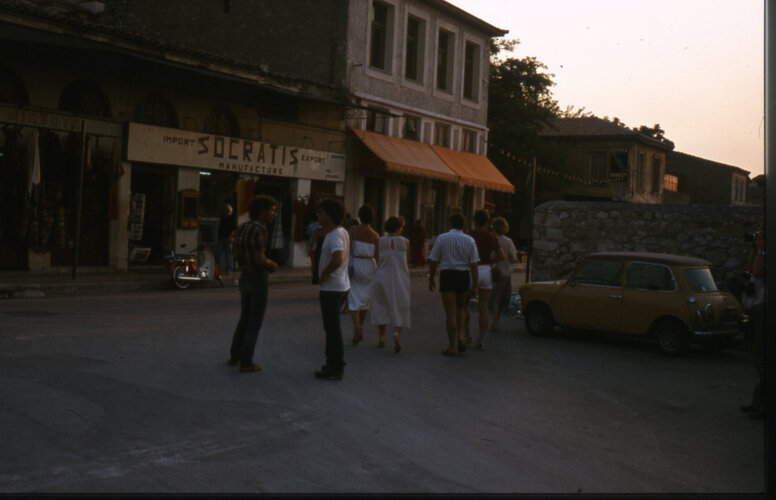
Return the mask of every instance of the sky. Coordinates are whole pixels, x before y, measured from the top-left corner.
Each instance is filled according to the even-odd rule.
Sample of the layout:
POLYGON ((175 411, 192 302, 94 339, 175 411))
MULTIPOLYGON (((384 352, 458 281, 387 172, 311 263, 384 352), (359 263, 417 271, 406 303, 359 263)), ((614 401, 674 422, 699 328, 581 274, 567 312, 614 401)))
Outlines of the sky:
POLYGON ((752 178, 764 172, 764 4, 762 0, 447 0, 452 4, 499 28, 510 30, 504 38, 520 40, 511 57, 534 57, 545 64, 555 83, 551 91, 561 110, 571 106, 601 117, 617 117, 629 128, 659 124, 677 151, 741 168, 750 172, 752 178))

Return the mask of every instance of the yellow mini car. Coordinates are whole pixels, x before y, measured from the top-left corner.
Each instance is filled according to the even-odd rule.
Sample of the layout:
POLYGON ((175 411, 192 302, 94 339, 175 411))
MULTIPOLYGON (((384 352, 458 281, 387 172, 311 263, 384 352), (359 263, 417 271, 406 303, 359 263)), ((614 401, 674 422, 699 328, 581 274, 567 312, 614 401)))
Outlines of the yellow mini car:
POLYGON ((739 333, 740 323, 747 321, 740 304, 732 294, 718 290, 712 275, 709 262, 698 258, 666 254, 635 252, 606 252, 588 255, 568 275, 567 279, 545 282, 528 282, 519 289, 520 305, 528 333, 540 335, 550 333, 556 325, 569 328, 619 333, 653 340, 662 352, 669 355, 679 355, 693 342, 709 347, 719 346, 739 333))

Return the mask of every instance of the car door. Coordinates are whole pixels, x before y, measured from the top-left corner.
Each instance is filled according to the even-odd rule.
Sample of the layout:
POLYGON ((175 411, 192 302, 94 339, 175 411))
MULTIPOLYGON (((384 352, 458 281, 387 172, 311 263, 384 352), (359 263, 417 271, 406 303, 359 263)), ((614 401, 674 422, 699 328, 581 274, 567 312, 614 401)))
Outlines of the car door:
POLYGON ((678 295, 676 280, 671 269, 667 264, 634 261, 628 263, 626 269, 625 286, 623 290, 623 297, 622 322, 620 330, 624 333, 639 335, 647 333, 654 322, 658 317, 675 314, 675 309, 685 307, 678 295))
POLYGON ((564 326, 575 328, 593 329, 605 331, 616 331, 620 324, 622 301, 622 284, 623 264, 622 260, 602 259, 592 259, 583 263, 578 270, 565 286, 560 290, 554 302, 553 312, 557 322, 564 326))

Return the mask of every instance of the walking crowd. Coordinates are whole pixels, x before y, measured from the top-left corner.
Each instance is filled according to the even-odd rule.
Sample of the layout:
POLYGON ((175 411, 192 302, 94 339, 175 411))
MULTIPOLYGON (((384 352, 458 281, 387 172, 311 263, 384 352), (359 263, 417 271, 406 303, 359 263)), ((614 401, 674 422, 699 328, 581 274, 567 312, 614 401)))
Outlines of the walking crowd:
MULTIPOLYGON (((314 222, 308 226, 309 241, 308 252, 312 260, 312 283, 319 285, 319 301, 325 338, 325 364, 314 373, 317 378, 328 380, 342 380, 345 366, 343 340, 340 316, 345 308, 353 321, 353 346, 363 341, 365 326, 377 327, 379 347, 386 347, 385 333, 390 324, 393 331, 393 351, 400 354, 402 348, 402 331, 411 327, 411 307, 409 261, 418 266, 429 264, 429 291, 436 290, 436 271, 439 270, 439 290, 444 311, 448 344, 441 354, 458 357, 473 342, 468 328, 470 317, 468 305, 471 298, 478 298, 478 334, 474 349, 483 350, 486 331, 497 331, 499 315, 508 304, 511 293, 511 263, 517 262, 517 252, 513 243, 506 235, 510 227, 504 218, 496 218, 492 224, 493 232, 488 230, 489 212, 479 209, 474 215, 475 230, 464 234, 466 219, 462 214, 451 215, 449 231, 438 236, 427 258, 424 254, 425 232, 420 220, 415 222, 408 239, 404 237, 405 221, 402 216, 391 216, 384 223, 385 234, 381 237, 373 228, 375 210, 367 203, 359 209, 357 219, 350 216, 340 201, 326 198, 318 203, 314 222)), ((277 216, 278 201, 262 194, 252 200, 249 210, 250 220, 237 227, 231 240, 233 257, 242 273, 239 282, 241 313, 233 335, 228 364, 239 367, 239 372, 254 372, 262 370, 252 359, 266 309, 268 296, 268 277, 279 265, 267 257, 267 227, 277 216)))

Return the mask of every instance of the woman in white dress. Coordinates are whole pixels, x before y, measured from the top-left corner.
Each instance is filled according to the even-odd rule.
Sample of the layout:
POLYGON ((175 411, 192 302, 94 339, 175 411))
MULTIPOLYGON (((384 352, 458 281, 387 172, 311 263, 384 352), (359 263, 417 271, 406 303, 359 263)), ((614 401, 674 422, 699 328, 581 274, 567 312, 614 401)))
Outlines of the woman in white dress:
POLYGON ((373 297, 369 315, 370 324, 378 326, 380 338, 379 347, 385 346, 384 336, 387 323, 394 326, 394 350, 398 353, 401 349, 401 329, 410 327, 410 280, 408 266, 409 241, 401 235, 403 227, 402 221, 397 217, 390 217, 386 222, 385 227, 387 235, 380 238, 378 246, 378 267, 374 277, 373 297))
POLYGON ((372 297, 372 283, 376 268, 377 250, 377 244, 380 236, 370 227, 374 217, 374 210, 371 205, 366 204, 359 209, 358 216, 361 223, 354 226, 350 232, 351 242, 351 252, 350 256, 353 272, 350 278, 350 289, 348 293, 348 309, 352 318, 354 327, 353 345, 357 345, 363 338, 363 325, 372 297))

